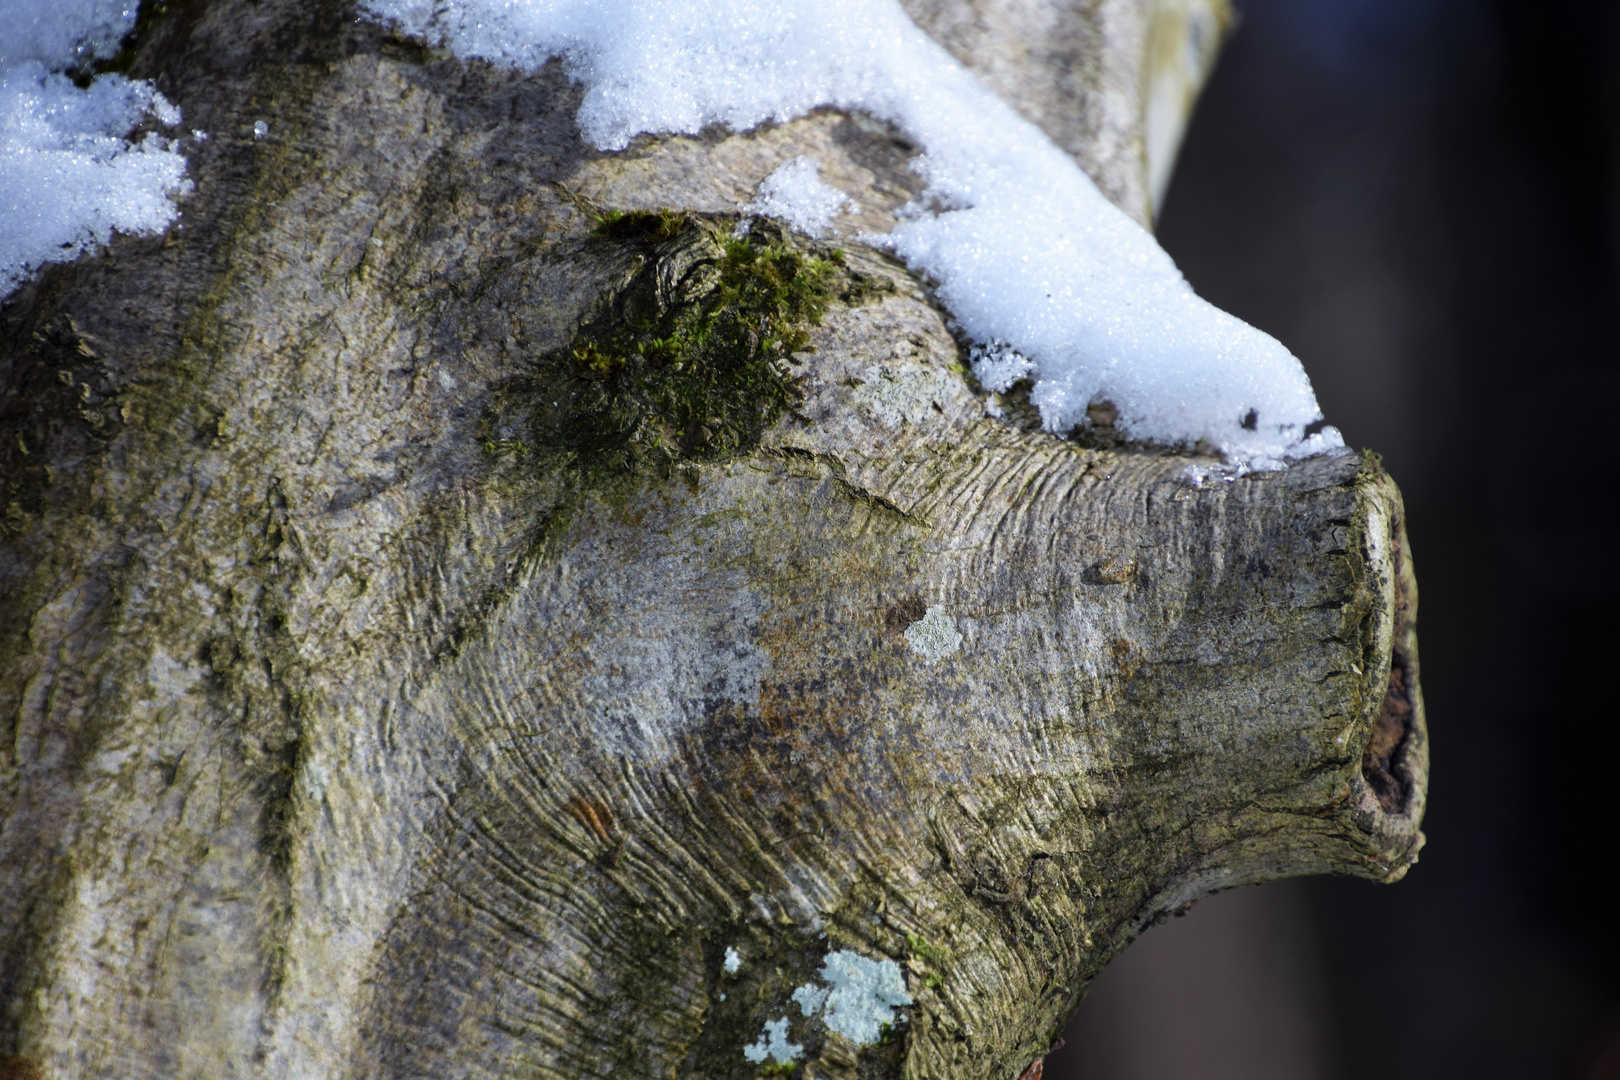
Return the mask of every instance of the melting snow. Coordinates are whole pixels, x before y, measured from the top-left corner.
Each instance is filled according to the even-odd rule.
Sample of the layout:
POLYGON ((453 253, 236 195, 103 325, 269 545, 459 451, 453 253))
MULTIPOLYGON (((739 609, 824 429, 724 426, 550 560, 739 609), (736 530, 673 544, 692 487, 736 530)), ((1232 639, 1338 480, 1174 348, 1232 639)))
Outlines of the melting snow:
MULTIPOLYGON (((876 239, 938 285, 937 292, 967 336, 1023 359, 986 370, 997 381, 1026 361, 1044 422, 1058 432, 1084 421, 1087 404, 1107 399, 1119 410, 1116 426, 1134 438, 1187 446, 1203 442, 1241 468, 1277 468, 1290 458, 1343 446, 1332 428, 1307 441, 1306 428, 1322 418, 1304 369, 1280 343, 1197 297, 1153 237, 1106 200, 1070 157, 917 28, 894 0, 366 0, 371 13, 454 51, 532 69, 557 55, 586 90, 577 119, 587 139, 603 150, 623 149, 639 133, 694 133, 715 122, 741 131, 767 121, 786 121, 823 105, 867 113, 898 125, 924 148, 916 165, 929 184, 892 234, 876 239)), ((784 186, 801 185, 810 168, 802 166, 784 186)), ((801 200, 784 197, 797 214, 801 200)))
POLYGON ((167 227, 178 213, 170 198, 188 189, 184 160, 175 150, 175 143, 153 132, 133 143, 125 135, 147 117, 166 127, 180 123, 180 112, 148 83, 111 73, 97 77, 82 91, 64 73, 113 56, 135 20, 135 3, 100 0, 3 0, 0 4, 0 298, 46 262, 71 260, 90 248, 108 242, 113 232, 152 233, 167 227))
MULTIPOLYGON (((1073 160, 918 29, 892 0, 369 0, 370 12, 461 53, 532 68, 557 55, 586 89, 578 120, 587 138, 604 150, 622 149, 638 133, 696 132, 714 122, 740 130, 828 106, 867 113, 896 124, 924 147, 916 166, 929 184, 890 235, 872 238, 937 283, 937 292, 967 336, 984 344, 973 360, 984 385, 997 389, 1027 375, 1046 426, 1058 432, 1084 422, 1087 405, 1105 399, 1118 409, 1116 427, 1135 439, 1216 449, 1240 470, 1280 467, 1286 460, 1343 446, 1335 429, 1305 435, 1322 417, 1302 366, 1280 343, 1198 298, 1154 239, 1104 198, 1073 160)), ((134 22, 134 4, 104 0, 6 0, 0 17, 0 296, 45 262, 69 259, 120 232, 155 232, 174 221, 172 197, 188 187, 176 144, 154 133, 132 142, 126 133, 146 117, 170 127, 180 113, 149 84, 104 74, 82 91, 60 73, 112 56, 134 22)), ((815 162, 799 157, 767 177, 750 209, 778 216, 810 234, 825 230, 845 197, 819 179, 815 162)))
POLYGON ((744 207, 745 212, 776 218, 815 238, 823 237, 835 214, 848 203, 848 196, 820 180, 818 163, 805 155, 785 162, 761 183, 756 199, 744 207))

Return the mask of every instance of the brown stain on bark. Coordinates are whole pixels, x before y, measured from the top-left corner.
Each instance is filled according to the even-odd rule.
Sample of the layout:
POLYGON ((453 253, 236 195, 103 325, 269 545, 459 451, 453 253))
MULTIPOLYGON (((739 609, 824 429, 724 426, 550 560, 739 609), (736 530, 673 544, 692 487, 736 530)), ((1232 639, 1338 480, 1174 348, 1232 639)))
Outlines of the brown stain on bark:
POLYGON ((887 630, 902 632, 913 623, 921 619, 926 615, 927 605, 925 599, 918 593, 888 606, 881 611, 882 623, 887 630))
POLYGON ((605 803, 576 796, 567 802, 567 809, 573 817, 605 843, 613 843, 612 828, 614 819, 611 811, 605 803))

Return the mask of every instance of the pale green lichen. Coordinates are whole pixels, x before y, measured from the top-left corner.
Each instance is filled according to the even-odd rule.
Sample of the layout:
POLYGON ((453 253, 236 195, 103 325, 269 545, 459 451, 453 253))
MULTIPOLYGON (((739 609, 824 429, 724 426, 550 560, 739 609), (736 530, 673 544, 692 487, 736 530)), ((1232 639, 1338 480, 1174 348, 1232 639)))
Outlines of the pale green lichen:
POLYGON ((958 630, 954 618, 946 614, 942 606, 935 605, 928 607, 923 617, 910 625, 904 632, 904 636, 914 651, 930 663, 935 663, 958 651, 964 638, 958 630))
POLYGON ((919 423, 951 399, 952 377, 944 370, 932 367, 882 364, 868 368, 855 391, 855 398, 876 413, 885 425, 891 428, 898 427, 902 422, 919 423))
POLYGON ((803 1046, 787 1040, 788 1019, 783 1017, 766 1023, 763 1031, 756 1042, 742 1050, 746 1059, 757 1064, 765 1063, 767 1057, 773 1058, 777 1064, 790 1065, 802 1055, 803 1046))
POLYGON ((820 972, 823 987, 807 983, 795 989, 792 997, 806 1017, 819 1013, 829 1030, 844 1036, 857 1045, 874 1045, 883 1041, 887 1031, 905 1017, 896 1018, 895 1008, 914 1004, 913 999, 907 992, 899 966, 890 959, 873 960, 850 950, 838 950, 827 954, 820 972))

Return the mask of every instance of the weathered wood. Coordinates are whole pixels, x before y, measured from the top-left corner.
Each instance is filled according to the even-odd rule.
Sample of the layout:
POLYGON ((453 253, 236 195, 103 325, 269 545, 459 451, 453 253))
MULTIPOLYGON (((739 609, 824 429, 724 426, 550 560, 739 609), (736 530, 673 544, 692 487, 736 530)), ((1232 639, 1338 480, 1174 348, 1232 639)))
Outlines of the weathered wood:
POLYGON ((1331 872, 1394 880, 1416 857, 1426 775, 1412 580, 1398 492, 1371 455, 1312 460, 1279 474, 1192 483, 1184 457, 1086 448, 1041 432, 1015 400, 997 420, 968 382, 944 315, 902 267, 857 247, 828 267, 815 351, 770 363, 801 378, 794 407, 757 431, 732 414, 675 419, 629 397, 574 404, 621 382, 569 360, 587 329, 711 300, 729 214, 782 159, 809 151, 863 207, 845 227, 884 229, 916 187, 903 140, 871 121, 824 113, 754 134, 647 140, 609 157, 579 143, 576 93, 554 65, 533 76, 456 61, 391 37, 339 5, 180 1, 149 29, 137 63, 201 130, 182 228, 46 274, 0 310, 5 533, 1 568, 0 1068, 47 1076, 754 1076, 741 1050, 784 1016, 808 1076, 1016 1077, 1046 1046, 1096 972, 1142 928, 1210 890, 1292 874, 1331 872), (855 1046, 789 1001, 832 948, 898 962, 914 1003, 882 1046, 855 1046), (591 206, 686 210, 662 233, 593 234, 591 206), (570 440, 587 419, 607 435, 588 455, 570 440))

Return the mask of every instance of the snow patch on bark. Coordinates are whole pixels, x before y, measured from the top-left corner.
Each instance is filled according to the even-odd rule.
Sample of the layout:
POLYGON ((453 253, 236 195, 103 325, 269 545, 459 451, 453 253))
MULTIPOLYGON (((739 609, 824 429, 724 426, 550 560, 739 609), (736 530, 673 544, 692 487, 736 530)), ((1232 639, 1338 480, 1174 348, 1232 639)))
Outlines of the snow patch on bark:
POLYGON ((761 216, 773 217, 814 238, 824 236, 834 217, 850 201, 846 194, 820 180, 818 163, 805 155, 786 161, 760 184, 756 198, 744 207, 745 212, 761 216))
POLYGON ((1035 402, 1049 430, 1064 431, 1087 422, 1087 406, 1107 400, 1117 411, 1116 428, 1133 439, 1220 451, 1237 471, 1282 467, 1290 458, 1343 446, 1333 428, 1306 439, 1322 415, 1301 364, 1278 341, 1198 298, 1154 238, 1106 199, 1069 156, 912 23, 896 0, 558 0, 547 4, 507 0, 363 0, 370 13, 457 53, 534 69, 556 56, 586 89, 577 119, 586 138, 602 150, 622 150, 640 133, 697 133, 713 123, 744 131, 767 121, 784 122, 825 106, 872 115, 897 125, 924 149, 914 164, 929 184, 889 235, 869 238, 930 279, 967 338, 1003 345, 1028 362, 1035 402))
POLYGON ((109 242, 113 232, 152 233, 164 230, 179 214, 171 199, 191 188, 177 142, 152 132, 136 142, 126 137, 133 127, 149 119, 170 128, 180 123, 182 113, 148 82, 113 74, 98 75, 82 90, 66 73, 116 55, 121 39, 133 28, 136 4, 101 0, 8 0, 0 5, 0 299, 46 263, 73 260, 86 251, 109 242))

